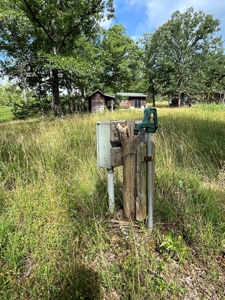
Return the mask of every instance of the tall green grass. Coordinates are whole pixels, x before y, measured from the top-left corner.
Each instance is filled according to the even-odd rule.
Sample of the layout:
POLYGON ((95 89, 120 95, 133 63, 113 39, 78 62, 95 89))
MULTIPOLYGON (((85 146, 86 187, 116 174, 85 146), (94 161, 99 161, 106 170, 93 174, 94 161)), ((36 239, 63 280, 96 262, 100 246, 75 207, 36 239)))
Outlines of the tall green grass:
MULTIPOLYGON (((224 167, 225 156, 224 149, 224 113, 222 109, 213 113, 210 105, 208 109, 196 108, 180 109, 158 108, 159 130, 153 135, 156 146, 155 204, 154 213, 154 231, 150 232, 143 222, 127 228, 109 220, 119 218, 122 201, 122 167, 115 169, 116 214, 112 217, 108 213, 107 205, 108 201, 106 171, 97 167, 96 148, 96 123, 100 120, 142 120, 143 110, 118 111, 113 113, 78 115, 63 120, 49 121, 10 122, 0 124, 0 299, 8 299, 132 299, 181 299, 190 292, 179 277, 179 272, 173 283, 167 277, 173 261, 185 265, 198 259, 200 264, 223 253, 225 240, 224 187, 225 178, 224 167)), ((214 268, 213 261, 208 268, 206 282, 220 281, 220 272, 211 272, 214 268)), ((222 287, 217 287, 218 293, 223 293, 222 287)))

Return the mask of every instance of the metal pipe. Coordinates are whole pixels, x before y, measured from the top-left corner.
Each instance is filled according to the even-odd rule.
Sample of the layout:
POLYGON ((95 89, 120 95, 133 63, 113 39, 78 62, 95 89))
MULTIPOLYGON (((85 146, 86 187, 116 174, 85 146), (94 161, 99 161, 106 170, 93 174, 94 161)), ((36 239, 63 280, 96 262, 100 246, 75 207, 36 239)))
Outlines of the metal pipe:
POLYGON ((107 178, 108 188, 109 204, 109 211, 112 215, 114 212, 115 207, 114 192, 114 170, 112 167, 111 169, 107 169, 107 178))
POLYGON ((147 157, 150 158, 147 163, 147 188, 148 198, 147 196, 148 202, 148 224, 150 229, 153 229, 153 167, 152 154, 153 156, 152 146, 151 133, 147 133, 147 157))

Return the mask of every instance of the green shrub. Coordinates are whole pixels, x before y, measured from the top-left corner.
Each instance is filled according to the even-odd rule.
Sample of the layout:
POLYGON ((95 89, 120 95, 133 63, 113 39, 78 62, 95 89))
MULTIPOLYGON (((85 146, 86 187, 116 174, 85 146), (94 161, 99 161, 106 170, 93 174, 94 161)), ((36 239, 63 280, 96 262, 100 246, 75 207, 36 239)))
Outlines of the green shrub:
POLYGON ((52 110, 51 105, 51 100, 50 102, 49 98, 45 98, 41 101, 38 101, 34 98, 32 98, 26 103, 19 101, 21 102, 15 102, 13 108, 14 119, 25 119, 39 117, 44 116, 48 116, 50 115, 52 110))

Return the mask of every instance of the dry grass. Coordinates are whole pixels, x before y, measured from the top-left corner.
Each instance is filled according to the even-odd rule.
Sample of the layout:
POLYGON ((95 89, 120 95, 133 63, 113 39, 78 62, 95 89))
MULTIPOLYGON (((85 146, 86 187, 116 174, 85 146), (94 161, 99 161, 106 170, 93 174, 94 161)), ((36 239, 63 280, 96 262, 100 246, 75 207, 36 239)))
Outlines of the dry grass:
POLYGON ((116 213, 113 217, 108 215, 106 171, 98 168, 96 160, 96 123, 100 120, 139 120, 143 118, 143 110, 121 111, 110 113, 87 115, 78 115, 64 120, 48 121, 29 120, 29 122, 12 122, 0 124, 0 162, 1 189, 0 196, 0 299, 113 299, 192 299, 191 290, 199 287, 196 299, 209 299, 216 290, 218 297, 224 293, 223 279, 223 265, 225 217, 224 210, 224 163, 225 159, 224 146, 224 109, 215 107, 175 109, 158 107, 159 128, 154 137, 157 153, 155 187, 154 231, 151 233, 142 222, 128 228, 121 220, 122 185, 121 168, 115 170, 116 213), (203 276, 204 282, 195 283, 198 276, 203 276), (171 269, 175 270, 172 282, 169 275, 171 269))

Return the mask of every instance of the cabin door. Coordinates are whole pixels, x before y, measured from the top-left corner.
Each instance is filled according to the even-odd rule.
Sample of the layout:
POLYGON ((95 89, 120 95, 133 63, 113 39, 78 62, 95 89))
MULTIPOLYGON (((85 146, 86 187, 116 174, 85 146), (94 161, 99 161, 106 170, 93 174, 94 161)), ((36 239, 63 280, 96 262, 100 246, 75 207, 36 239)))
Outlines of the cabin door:
POLYGON ((141 100, 139 100, 135 99, 134 102, 134 107, 137 108, 141 108, 141 100))

